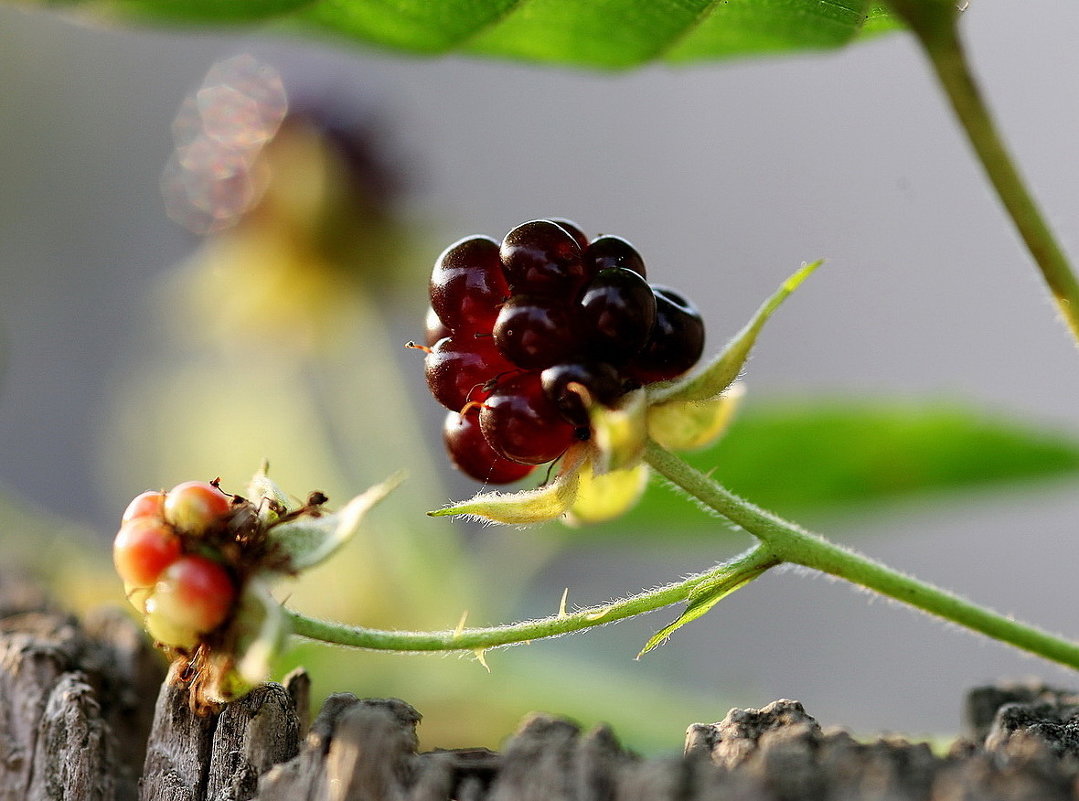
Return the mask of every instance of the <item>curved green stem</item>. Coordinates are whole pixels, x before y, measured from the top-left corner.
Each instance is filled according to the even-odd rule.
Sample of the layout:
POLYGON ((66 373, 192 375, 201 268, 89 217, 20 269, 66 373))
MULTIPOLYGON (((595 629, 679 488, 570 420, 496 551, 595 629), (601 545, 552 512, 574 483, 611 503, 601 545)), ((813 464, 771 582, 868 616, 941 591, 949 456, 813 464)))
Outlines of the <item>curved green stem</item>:
POLYGON ((680 582, 604 604, 569 613, 564 609, 549 617, 500 626, 449 630, 438 632, 380 630, 315 619, 292 610, 285 609, 293 634, 341 645, 366 649, 404 651, 482 651, 492 648, 559 636, 649 612, 687 600, 691 607, 681 619, 662 631, 645 647, 645 652, 677 627, 707 611, 716 600, 754 580, 769 569, 785 562, 801 565, 843 579, 975 631, 1053 661, 1079 669, 1079 645, 997 613, 826 540, 739 497, 650 440, 644 454, 648 464, 671 483, 720 515, 755 536, 760 543, 736 558, 680 582))
POLYGON ((851 550, 834 544, 740 498, 653 442, 648 442, 645 459, 652 467, 671 482, 725 518, 735 523, 758 538, 780 560, 801 565, 841 578, 929 613, 1056 662, 1079 669, 1079 645, 986 609, 951 593, 887 567, 851 550))
POLYGON ((502 626, 431 632, 392 631, 373 629, 314 619, 290 609, 285 610, 294 634, 346 646, 369 649, 403 651, 477 651, 565 634, 631 617, 687 600, 699 586, 714 592, 725 586, 740 587, 780 562, 765 545, 758 545, 739 556, 712 569, 679 582, 623 599, 569 613, 562 611, 550 617, 502 626))
POLYGON ((1041 272, 1060 311, 1074 338, 1079 342, 1079 284, 1066 256, 1053 234, 1006 148, 973 75, 958 32, 958 17, 954 0, 890 0, 894 9, 908 24, 920 42, 948 99, 991 183, 1041 272))

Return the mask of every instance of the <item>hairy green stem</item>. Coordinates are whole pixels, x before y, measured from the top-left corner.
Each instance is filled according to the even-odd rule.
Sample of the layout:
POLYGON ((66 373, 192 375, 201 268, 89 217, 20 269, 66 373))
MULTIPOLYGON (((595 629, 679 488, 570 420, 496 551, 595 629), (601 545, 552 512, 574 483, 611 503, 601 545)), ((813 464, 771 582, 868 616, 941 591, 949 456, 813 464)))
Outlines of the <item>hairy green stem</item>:
POLYGON ((501 626, 429 632, 379 630, 314 619, 292 610, 285 610, 295 635, 357 648, 402 651, 476 651, 567 634, 641 614, 687 600, 697 587, 707 585, 712 592, 725 585, 740 587, 780 562, 766 545, 758 545, 737 557, 710 570, 673 584, 599 606, 589 607, 570 613, 563 610, 550 617, 501 626))
POLYGON ((954 0, 891 0, 892 7, 908 24, 921 44, 948 99, 990 181, 1039 269, 1073 337, 1079 342, 1079 284, 1067 258, 1020 174, 1001 137, 971 70, 958 30, 958 15, 954 0))
POLYGON ((682 581, 599 606, 588 607, 571 613, 562 608, 557 614, 544 618, 494 627, 464 628, 436 632, 381 630, 315 619, 286 608, 293 634, 350 647, 398 651, 477 651, 563 635, 652 611, 702 595, 714 597, 739 588, 781 563, 793 563, 832 575, 1055 662, 1079 669, 1079 644, 1016 621, 881 564, 865 556, 831 542, 742 499, 650 440, 645 447, 645 461, 675 486, 758 539, 758 544, 738 557, 682 581))
POLYGON ((834 544, 740 498, 653 442, 648 442, 645 460, 673 484, 756 537, 780 560, 805 566, 846 580, 934 615, 1048 659, 1079 669, 1079 645, 976 605, 956 595, 894 570, 846 548, 834 544))

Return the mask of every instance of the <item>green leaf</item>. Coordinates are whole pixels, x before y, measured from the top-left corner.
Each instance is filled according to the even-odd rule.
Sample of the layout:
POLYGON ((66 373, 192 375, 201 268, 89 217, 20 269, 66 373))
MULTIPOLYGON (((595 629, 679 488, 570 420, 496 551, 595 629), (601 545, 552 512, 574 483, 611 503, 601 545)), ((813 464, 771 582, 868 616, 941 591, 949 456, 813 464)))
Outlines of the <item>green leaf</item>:
POLYGON ((427 513, 430 517, 463 516, 486 522, 521 526, 558 519, 568 513, 577 497, 581 472, 590 459, 590 449, 582 443, 567 451, 560 464, 560 469, 555 479, 533 489, 505 492, 499 490, 478 493, 471 498, 427 513))
MULTIPOLYGON (((749 399, 725 436, 711 449, 683 455, 694 467, 710 473, 736 493, 761 506, 793 517, 857 509, 859 505, 924 497, 980 487, 1051 479, 1079 473, 1079 436, 948 402, 826 399, 753 402, 751 389, 749 399)), ((616 524, 581 529, 578 536, 607 533, 615 537, 629 530, 669 537, 691 532, 695 525, 711 518, 654 481, 640 504, 616 524)))
POLYGON ((838 47, 900 27, 880 0, 240 0, 70 0, 69 4, 99 11, 106 16, 177 22, 218 24, 262 21, 300 30, 328 32, 360 43, 421 54, 462 53, 602 68, 627 68, 654 61, 683 62, 838 47))

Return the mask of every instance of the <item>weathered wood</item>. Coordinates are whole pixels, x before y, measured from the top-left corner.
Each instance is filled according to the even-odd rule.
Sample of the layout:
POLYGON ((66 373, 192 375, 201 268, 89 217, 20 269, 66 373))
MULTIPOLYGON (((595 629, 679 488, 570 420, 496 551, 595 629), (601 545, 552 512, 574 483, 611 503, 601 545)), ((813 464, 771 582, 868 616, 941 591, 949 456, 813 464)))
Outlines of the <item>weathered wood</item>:
POLYGON ((540 714, 527 719, 500 754, 478 749, 420 754, 416 752, 417 713, 401 701, 359 700, 350 695, 331 696, 314 722, 299 754, 265 772, 259 784, 258 801, 304 800, 311 801, 534 801, 699 801, 727 799, 742 801, 996 801, 1050 801, 1079 798, 1079 717, 1062 692, 1055 707, 1042 700, 1030 704, 1006 703, 996 712, 983 745, 961 739, 946 756, 935 755, 927 745, 893 737, 860 743, 841 730, 823 730, 796 701, 779 701, 759 710, 732 710, 722 722, 689 726, 683 758, 643 759, 623 749, 606 726, 585 734, 568 721, 540 714))
POLYGON ((153 725, 149 739, 139 797, 141 801, 246 801, 254 796, 260 776, 273 766, 294 757, 299 749, 301 722, 293 697, 284 686, 272 683, 257 688, 243 698, 212 713, 198 713, 192 710, 187 687, 171 674, 162 686, 157 700, 153 725))
POLYGON ((1033 683, 973 690, 966 704, 970 737, 958 740, 946 754, 934 754, 927 745, 893 737, 862 743, 841 730, 824 729, 795 701, 778 701, 761 709, 732 710, 721 722, 689 726, 682 756, 648 760, 624 749, 608 727, 582 732, 574 723, 547 715, 530 716, 499 753, 480 748, 417 753, 418 712, 399 700, 361 700, 349 694, 332 695, 309 726, 310 679, 301 671, 208 714, 192 713, 186 686, 175 677, 161 685, 162 668, 130 619, 113 611, 93 616, 83 624, 55 609, 34 588, 0 577, 0 799, 125 801, 475 801, 1079 801, 1079 695, 1033 683))
POLYGON ((8 575, 0 575, 0 799, 101 799, 131 801, 135 798, 143 746, 149 729, 148 699, 138 693, 161 682, 164 667, 160 657, 153 653, 133 621, 107 612, 90 625, 94 631, 54 608, 35 586, 8 575))
POLYGON ((120 781, 112 763, 116 756, 115 744, 110 742, 111 732, 103 717, 93 689, 81 674, 71 672, 63 673, 50 692, 37 732, 37 740, 33 763, 32 778, 26 797, 32 801, 63 798, 92 799, 96 801, 109 801, 121 795, 120 781))
POLYGON ((999 711, 987 747, 960 740, 948 755, 938 756, 925 744, 892 737, 864 743, 839 730, 824 731, 796 702, 782 700, 760 710, 734 710, 720 723, 692 725, 687 734, 685 758, 644 760, 624 750, 605 727, 586 734, 567 721, 543 715, 529 718, 500 755, 481 751, 414 753, 415 718, 409 708, 339 696, 331 698, 314 724, 306 746, 297 758, 270 771, 260 785, 259 801, 300 798, 312 801, 361 798, 373 801, 533 801, 703 801, 707 799, 737 799, 741 801, 915 801, 1074 799, 1079 775, 1079 759, 1068 760, 1079 718, 1064 720, 1065 708, 1046 719, 1037 705, 1008 704, 999 711), (1044 738, 1046 729, 1059 736, 1055 745, 1044 738))
POLYGON ((358 700, 353 695, 332 695, 312 725, 304 752, 290 763, 274 769, 265 778, 258 795, 261 801, 304 799, 333 799, 337 801, 396 801, 407 798, 417 746, 415 728, 420 716, 407 704, 394 700, 358 700))
POLYGON ((125 769, 134 780, 142 774, 148 735, 152 725, 155 699, 166 671, 165 661, 160 653, 154 649, 140 626, 124 611, 116 607, 104 607, 89 614, 82 624, 91 645, 79 658, 95 690, 95 697, 102 705, 102 713, 111 730, 125 769))

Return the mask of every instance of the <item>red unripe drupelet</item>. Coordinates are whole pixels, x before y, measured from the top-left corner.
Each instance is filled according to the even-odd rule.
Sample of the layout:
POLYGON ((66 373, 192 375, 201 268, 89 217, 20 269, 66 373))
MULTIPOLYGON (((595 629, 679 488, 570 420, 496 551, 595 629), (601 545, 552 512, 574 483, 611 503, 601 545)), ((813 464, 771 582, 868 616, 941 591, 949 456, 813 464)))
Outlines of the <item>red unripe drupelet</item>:
POLYGON ((113 546, 113 561, 118 574, 129 588, 144 588, 153 586, 165 569, 179 558, 181 553, 180 539, 169 526, 161 520, 150 517, 138 517, 123 524, 117 534, 113 546))
POLYGON ((189 481, 173 487, 168 493, 163 506, 164 519, 182 532, 197 534, 205 530, 209 525, 231 511, 231 497, 209 482, 189 481))
POLYGON ((122 515, 121 523, 125 523, 133 519, 147 517, 159 519, 163 518, 163 511, 166 494, 164 491, 146 491, 135 497, 129 504, 122 515))
POLYGON ((452 331, 441 320, 432 307, 428 306, 425 318, 425 346, 432 347, 441 339, 452 335, 452 331))
POLYGON ((161 642, 177 647, 191 647, 200 635, 211 631, 223 623, 231 613, 237 593, 226 570, 218 563, 202 555, 189 554, 177 560, 164 571, 146 603, 147 625, 152 636, 161 642))

